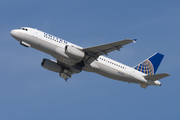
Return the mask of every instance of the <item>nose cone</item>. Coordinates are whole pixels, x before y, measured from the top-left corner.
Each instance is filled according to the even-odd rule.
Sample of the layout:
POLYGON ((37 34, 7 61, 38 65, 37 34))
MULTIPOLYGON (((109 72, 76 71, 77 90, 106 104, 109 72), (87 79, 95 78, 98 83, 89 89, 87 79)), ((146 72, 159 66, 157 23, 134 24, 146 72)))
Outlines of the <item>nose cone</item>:
POLYGON ((10 33, 12 37, 15 37, 17 33, 16 30, 12 30, 10 33))
POLYGON ((12 37, 19 41, 20 38, 18 30, 12 30, 10 33, 12 37))

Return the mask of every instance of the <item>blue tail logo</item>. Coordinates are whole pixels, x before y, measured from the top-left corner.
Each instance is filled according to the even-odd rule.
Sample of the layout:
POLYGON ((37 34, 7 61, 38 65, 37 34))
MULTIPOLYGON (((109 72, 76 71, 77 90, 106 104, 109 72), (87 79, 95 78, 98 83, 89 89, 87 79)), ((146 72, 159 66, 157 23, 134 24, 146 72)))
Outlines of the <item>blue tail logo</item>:
POLYGON ((139 71, 148 75, 152 75, 155 74, 164 56, 165 55, 163 55, 159 53, 156 53, 150 57, 133 68, 139 71))

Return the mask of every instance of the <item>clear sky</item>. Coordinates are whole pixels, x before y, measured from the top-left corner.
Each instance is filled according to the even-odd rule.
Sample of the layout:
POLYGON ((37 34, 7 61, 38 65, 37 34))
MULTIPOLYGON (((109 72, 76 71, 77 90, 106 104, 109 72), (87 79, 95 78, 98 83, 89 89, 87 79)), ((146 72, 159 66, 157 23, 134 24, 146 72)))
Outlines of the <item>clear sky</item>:
POLYGON ((31 0, 27 1, 23 0, 3 0, 0 5, 0 61, 0 120, 120 120, 136 120, 141 119, 152 120, 161 120, 180 119, 180 91, 179 87, 180 83, 179 75, 180 59, 180 6, 180 0, 99 0, 53 0, 49 1, 39 0, 31 0), (41 62, 43 58, 48 58, 53 59, 51 56, 31 48, 26 48, 20 45, 10 34, 10 30, 25 26, 35 28, 51 34, 83 47, 88 47, 122 40, 127 38, 138 39, 136 43, 132 43, 123 47, 120 52, 116 51, 109 54, 110 58, 133 67, 156 52, 166 55, 156 73, 162 73, 166 72, 172 75, 159 81, 163 82, 161 87, 155 86, 150 86, 145 89, 141 88, 138 84, 130 84, 109 79, 94 73, 83 72, 79 74, 74 75, 66 82, 56 74, 41 67, 41 62))

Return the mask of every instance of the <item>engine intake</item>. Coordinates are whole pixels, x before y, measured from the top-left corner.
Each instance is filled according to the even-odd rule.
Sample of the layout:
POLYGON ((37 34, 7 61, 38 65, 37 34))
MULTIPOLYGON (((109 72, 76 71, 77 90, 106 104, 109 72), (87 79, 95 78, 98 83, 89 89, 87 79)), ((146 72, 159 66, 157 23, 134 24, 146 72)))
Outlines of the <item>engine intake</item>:
POLYGON ((62 68, 59 64, 58 65, 56 61, 47 59, 43 59, 41 63, 41 66, 44 67, 44 68, 54 72, 59 72, 57 73, 61 72, 62 68))
POLYGON ((85 55, 85 52, 84 52, 79 49, 72 46, 68 46, 68 44, 65 48, 65 53, 70 57, 78 59, 83 59, 85 55))

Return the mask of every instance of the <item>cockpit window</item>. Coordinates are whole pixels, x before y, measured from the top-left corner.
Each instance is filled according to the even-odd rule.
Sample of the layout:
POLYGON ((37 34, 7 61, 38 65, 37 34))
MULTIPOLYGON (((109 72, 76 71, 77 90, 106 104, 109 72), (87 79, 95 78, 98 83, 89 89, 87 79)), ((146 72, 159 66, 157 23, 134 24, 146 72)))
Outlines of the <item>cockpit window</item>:
POLYGON ((28 29, 24 28, 19 28, 26 31, 28 31, 28 29))

